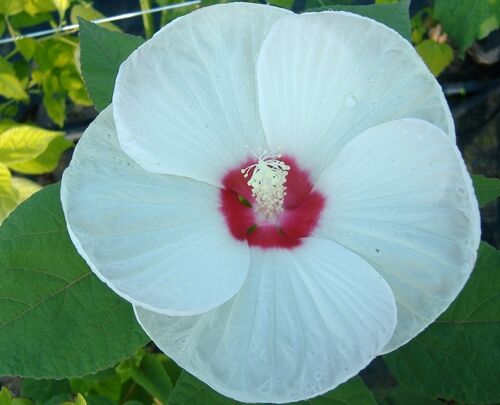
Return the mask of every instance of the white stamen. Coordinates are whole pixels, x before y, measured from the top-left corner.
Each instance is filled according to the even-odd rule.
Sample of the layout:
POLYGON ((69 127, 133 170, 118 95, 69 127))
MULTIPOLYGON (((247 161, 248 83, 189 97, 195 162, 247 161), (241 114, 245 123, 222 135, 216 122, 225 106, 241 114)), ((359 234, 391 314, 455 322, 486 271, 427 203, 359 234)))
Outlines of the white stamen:
POLYGON ((284 196, 286 195, 286 188, 285 183, 290 167, 280 160, 282 154, 268 153, 265 149, 262 154, 257 156, 258 162, 240 170, 244 177, 248 178, 250 172, 253 168, 253 172, 247 184, 252 188, 252 193, 258 204, 258 208, 268 220, 275 218, 283 209, 284 196))

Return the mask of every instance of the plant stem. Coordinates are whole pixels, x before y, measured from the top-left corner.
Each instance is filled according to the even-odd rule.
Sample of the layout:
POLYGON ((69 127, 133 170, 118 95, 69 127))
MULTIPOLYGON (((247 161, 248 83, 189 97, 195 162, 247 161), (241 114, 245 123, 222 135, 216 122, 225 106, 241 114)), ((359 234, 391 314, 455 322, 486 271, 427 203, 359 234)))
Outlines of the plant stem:
MULTIPOLYGON (((143 14, 142 17, 144 27, 145 37, 148 39, 152 37, 154 29, 153 26, 153 18, 151 14, 143 14)), ((139 0, 141 10, 144 11, 151 9, 151 1, 149 0, 139 0)))

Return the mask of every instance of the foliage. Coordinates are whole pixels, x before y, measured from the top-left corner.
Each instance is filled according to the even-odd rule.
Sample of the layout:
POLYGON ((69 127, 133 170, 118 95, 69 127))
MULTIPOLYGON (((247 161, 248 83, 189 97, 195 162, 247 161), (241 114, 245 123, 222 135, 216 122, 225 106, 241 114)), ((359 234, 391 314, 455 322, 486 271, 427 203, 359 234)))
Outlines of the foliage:
POLYGON ((0 298, 2 305, 0 316, 0 374, 45 378, 78 377, 110 366, 133 353, 137 348, 146 343, 147 339, 135 320, 131 306, 115 294, 92 273, 71 242, 66 228, 59 196, 59 185, 54 185, 45 188, 20 206, 0 227, 0 298))
POLYGON ((500 252, 483 241, 480 248, 476 267, 464 289, 446 312, 440 316, 438 320, 412 341, 395 352, 385 356, 385 360, 396 378, 400 383, 430 398, 442 398, 467 403, 496 403, 500 401, 500 387, 498 383, 498 365, 500 361, 500 352, 495 349, 500 341, 500 252))
POLYGON ((115 77, 118 73, 119 66, 128 56, 131 52, 145 41, 140 37, 110 31, 97 25, 80 18, 79 20, 80 28, 80 36, 82 44, 81 57, 81 67, 84 75, 87 88, 97 109, 101 111, 111 103, 115 77))
POLYGON ((63 138, 64 132, 47 130, 29 125, 22 125, 8 120, 0 122, 0 223, 18 204, 26 199, 40 188, 38 184, 28 179, 19 177, 12 177, 10 170, 25 174, 40 174, 50 172, 54 170, 63 152, 73 144, 63 138))
MULTIPOLYGON (((55 27, 80 21, 81 61, 86 89, 80 73, 80 43, 74 36, 54 35, 36 40, 26 38, 17 41, 8 54, 0 57, 0 126, 0 221, 25 200, 0 226, 0 375, 15 375, 45 379, 23 378, 21 398, 15 398, 4 386, 0 392, 0 405, 61 404, 167 404, 172 405, 235 404, 181 369, 170 360, 150 347, 142 348, 148 340, 136 322, 129 304, 120 299, 93 275, 70 241, 60 205, 58 185, 48 187, 28 199, 40 186, 28 179, 11 173, 36 175, 53 171, 62 153, 73 144, 64 139, 64 132, 44 129, 28 123, 17 123, 9 119, 39 97, 49 117, 59 128, 65 124, 67 102, 87 107, 93 102, 99 111, 111 102, 114 82, 120 63, 143 42, 142 38, 124 34, 113 24, 96 25, 87 21, 104 16, 88 3, 76 0, 0 0, 0 12, 4 18, 0 28, 13 36, 31 26, 47 22, 55 27)), ((299 405, 362 404, 438 404, 441 397, 453 403, 491 403, 500 401, 500 393, 497 381, 500 302, 498 298, 500 252, 483 241, 476 267, 468 283, 457 299, 437 321, 410 343, 384 358, 397 381, 398 386, 372 390, 377 402, 360 377, 355 377, 335 390, 299 405)), ((468 0, 457 4, 449 0, 436 0, 436 6, 422 9, 408 21, 408 0, 377 0, 373 6, 353 6, 350 0, 307 0, 308 11, 319 7, 353 12, 379 20, 395 29, 412 42, 435 76, 440 74, 475 41, 497 28, 500 15, 498 2, 468 0)), ((474 175, 474 185, 481 208, 500 196, 500 180, 474 175)), ((160 26, 196 7, 192 7, 162 12, 160 26)), ((270 4, 290 8, 296 3, 291 0, 272 0, 270 4)), ((146 18, 143 23, 148 37, 154 29, 154 19, 146 18)), ((170 0, 155 0, 157 5, 175 4, 170 0)), ((151 6, 152 2, 141 0, 144 8, 151 6)))

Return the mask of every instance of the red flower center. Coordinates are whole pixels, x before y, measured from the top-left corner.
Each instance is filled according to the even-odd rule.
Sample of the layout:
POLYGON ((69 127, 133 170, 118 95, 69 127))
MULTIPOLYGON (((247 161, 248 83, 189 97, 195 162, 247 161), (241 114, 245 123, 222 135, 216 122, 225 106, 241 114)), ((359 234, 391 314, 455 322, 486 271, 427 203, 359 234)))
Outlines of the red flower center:
POLYGON ((256 200, 253 196, 251 187, 247 184, 248 179, 241 174, 241 169, 253 164, 257 160, 250 160, 227 172, 222 181, 224 187, 220 193, 220 208, 230 232, 236 239, 242 241, 246 240, 250 246, 257 246, 263 248, 295 248, 301 244, 301 239, 309 236, 317 225, 325 202, 325 197, 317 191, 312 190, 313 186, 308 172, 300 168, 292 157, 282 156, 281 160, 290 167, 286 180, 286 193, 284 197, 283 210, 275 219, 269 220, 259 214, 256 200))

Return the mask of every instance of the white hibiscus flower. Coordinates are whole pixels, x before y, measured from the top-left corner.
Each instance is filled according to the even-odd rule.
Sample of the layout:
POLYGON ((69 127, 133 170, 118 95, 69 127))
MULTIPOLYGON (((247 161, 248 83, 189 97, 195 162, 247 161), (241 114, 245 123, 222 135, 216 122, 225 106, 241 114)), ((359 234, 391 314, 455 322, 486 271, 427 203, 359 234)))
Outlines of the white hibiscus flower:
POLYGON ((138 320, 155 343, 179 365, 225 395, 246 402, 289 402, 312 397, 332 389, 358 373, 377 355, 393 350, 414 337, 442 313, 462 288, 473 267, 480 238, 478 209, 470 178, 455 144, 453 121, 440 88, 408 42, 392 30, 372 20, 348 13, 326 12, 298 15, 270 6, 234 3, 200 9, 169 24, 132 54, 119 69, 112 105, 102 113, 82 137, 62 184, 62 200, 71 238, 94 272, 115 291, 134 305, 138 320))

